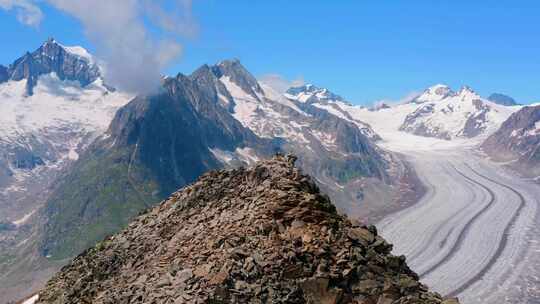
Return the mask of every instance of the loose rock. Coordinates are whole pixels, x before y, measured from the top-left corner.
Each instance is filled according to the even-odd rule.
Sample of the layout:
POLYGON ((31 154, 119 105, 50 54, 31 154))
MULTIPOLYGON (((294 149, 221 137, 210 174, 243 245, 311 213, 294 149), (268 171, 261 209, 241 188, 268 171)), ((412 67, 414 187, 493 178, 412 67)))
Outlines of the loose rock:
POLYGON ((408 268, 404 258, 390 255, 391 245, 378 235, 375 227, 351 221, 337 213, 336 209, 325 195, 321 194, 313 181, 294 166, 294 157, 277 155, 274 159, 260 162, 252 168, 216 171, 205 174, 195 183, 173 194, 169 199, 135 219, 125 230, 81 254, 55 276, 40 293, 38 303, 294 303, 318 303, 331 304, 354 303, 377 304, 454 304, 453 300, 445 300, 438 294, 429 292, 418 280, 418 276, 408 268))

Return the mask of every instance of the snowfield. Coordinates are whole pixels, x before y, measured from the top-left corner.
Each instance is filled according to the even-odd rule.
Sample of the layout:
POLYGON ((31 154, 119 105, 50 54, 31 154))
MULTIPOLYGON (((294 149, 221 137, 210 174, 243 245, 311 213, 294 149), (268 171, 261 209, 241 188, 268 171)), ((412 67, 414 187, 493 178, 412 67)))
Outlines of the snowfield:
POLYGON ((35 197, 46 197, 40 194, 59 172, 79 157, 79 153, 95 138, 105 132, 117 109, 127 103, 132 96, 119 92, 109 92, 100 79, 83 88, 77 81, 61 81, 55 73, 40 76, 33 95, 26 96, 26 80, 10 81, 0 84, 0 148, 3 152, 0 156, 0 167, 8 172, 7 177, 0 179, 0 221, 14 221, 18 226, 29 220, 25 216, 32 213, 39 207, 39 203, 35 202, 35 197), (17 166, 17 153, 32 155, 39 158, 38 166, 17 166))
POLYGON ((45 132, 49 129, 60 129, 66 126, 75 126, 88 132, 102 131, 108 127, 116 110, 131 98, 125 94, 108 92, 100 79, 83 89, 78 82, 62 81, 54 74, 40 76, 32 96, 25 96, 26 80, 16 81, 10 81, 0 85, 0 94, 1 98, 0 107, 0 138, 4 140, 16 138, 23 134, 45 132))

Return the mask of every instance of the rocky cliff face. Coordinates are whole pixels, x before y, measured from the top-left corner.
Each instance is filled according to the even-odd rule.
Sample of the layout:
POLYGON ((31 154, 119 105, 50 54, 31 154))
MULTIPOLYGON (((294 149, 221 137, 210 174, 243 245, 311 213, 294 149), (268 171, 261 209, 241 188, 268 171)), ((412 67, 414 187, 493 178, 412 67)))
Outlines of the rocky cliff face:
POLYGON ((540 106, 527 106, 513 114, 503 123, 499 130, 489 137, 482 145, 483 151, 497 160, 511 162, 510 165, 517 169, 526 175, 532 177, 537 177, 540 173, 540 106))
POLYGON ((390 255, 392 246, 378 235, 375 227, 354 224, 339 214, 326 195, 321 194, 313 181, 294 167, 295 157, 277 156, 271 160, 261 162, 249 169, 239 169, 207 173, 193 184, 175 193, 156 207, 139 216, 122 232, 106 239, 77 257, 53 277, 39 294, 39 303, 323 303, 458 303, 454 300, 444 300, 437 294, 428 292, 427 288, 418 281, 418 276, 407 267, 404 256, 398 257, 390 255))

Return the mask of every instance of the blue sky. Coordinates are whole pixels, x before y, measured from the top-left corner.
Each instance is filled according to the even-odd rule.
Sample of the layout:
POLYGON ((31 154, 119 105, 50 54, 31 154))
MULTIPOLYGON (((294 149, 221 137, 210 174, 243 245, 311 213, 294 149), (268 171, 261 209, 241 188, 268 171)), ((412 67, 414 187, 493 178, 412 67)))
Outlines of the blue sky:
MULTIPOLYGON (((169 65, 163 72, 169 74, 188 73, 204 63, 213 63, 226 58, 239 58, 247 68, 257 76, 268 74, 279 74, 290 80, 302 78, 307 82, 326 87, 355 103, 368 104, 381 99, 397 100, 406 95, 437 83, 445 83, 457 89, 463 85, 469 85, 484 96, 494 92, 505 93, 524 103, 540 101, 540 1, 489 1, 485 0, 473 1, 315 1, 240 1, 194 0, 193 5, 193 16, 199 28, 197 35, 182 38, 183 55, 169 65)), ((83 29, 77 20, 41 2, 44 18, 38 27, 30 27, 20 24, 13 13, 0 10, 0 37, 2 44, 0 51, 0 63, 8 64, 27 50, 33 50, 50 35, 67 45, 78 44, 92 50, 93 46, 85 37, 83 29)))

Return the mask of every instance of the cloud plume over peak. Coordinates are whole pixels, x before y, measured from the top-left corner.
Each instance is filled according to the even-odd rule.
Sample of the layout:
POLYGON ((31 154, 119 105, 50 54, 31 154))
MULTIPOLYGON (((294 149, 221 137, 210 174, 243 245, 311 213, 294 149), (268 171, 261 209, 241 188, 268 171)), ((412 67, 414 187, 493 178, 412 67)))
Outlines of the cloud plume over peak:
MULTIPOLYGON (((197 27, 191 15, 191 1, 186 0, 161 1, 157 0, 46 0, 50 5, 79 20, 84 29, 84 33, 96 47, 97 55, 104 63, 106 81, 113 86, 123 90, 135 93, 148 93, 159 85, 162 70, 181 55, 182 47, 178 40, 183 36, 193 36, 197 31, 197 27)), ((18 7, 25 3, 38 9, 36 2, 17 0, 0 0, 0 8, 9 9, 5 3, 18 3, 18 7)))

